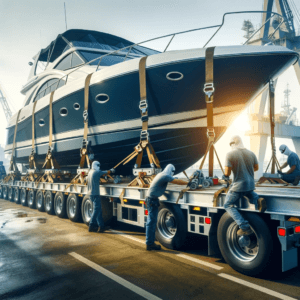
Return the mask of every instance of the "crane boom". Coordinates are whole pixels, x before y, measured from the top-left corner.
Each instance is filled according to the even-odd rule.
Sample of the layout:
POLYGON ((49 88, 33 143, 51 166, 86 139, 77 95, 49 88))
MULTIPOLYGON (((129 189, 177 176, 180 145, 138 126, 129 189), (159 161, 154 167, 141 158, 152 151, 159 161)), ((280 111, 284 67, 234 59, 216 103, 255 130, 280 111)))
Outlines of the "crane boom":
POLYGON ((8 122, 11 117, 12 117, 12 113, 5 96, 5 94, 0 84, 0 101, 6 118, 8 122))

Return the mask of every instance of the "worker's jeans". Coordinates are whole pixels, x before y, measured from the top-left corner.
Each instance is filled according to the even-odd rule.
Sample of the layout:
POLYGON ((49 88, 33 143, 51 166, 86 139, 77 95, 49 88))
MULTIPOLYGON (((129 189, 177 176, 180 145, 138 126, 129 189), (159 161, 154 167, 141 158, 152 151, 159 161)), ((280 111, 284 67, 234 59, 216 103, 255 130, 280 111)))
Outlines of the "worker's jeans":
POLYGON ((290 174, 283 174, 282 177, 283 180, 289 183, 293 183, 296 177, 299 176, 300 176, 300 173, 298 172, 294 172, 290 174))
POLYGON ((90 227, 98 227, 96 226, 103 227, 104 225, 104 220, 103 222, 102 212, 101 199, 99 195, 91 195, 90 198, 93 203, 93 212, 90 223, 89 224, 90 227))
POLYGON ((257 201, 259 197, 254 191, 244 192, 240 192, 230 191, 230 189, 226 196, 224 207, 225 209, 238 225, 241 229, 246 230, 250 228, 248 221, 243 218, 236 207, 235 204, 241 197, 245 196, 250 199, 249 200, 251 204, 255 204, 255 208, 257 209, 257 201))
POLYGON ((147 204, 148 215, 146 225, 146 245, 151 245, 154 243, 155 239, 155 234, 157 221, 159 202, 158 198, 152 198, 148 197, 147 199, 146 197, 146 206, 147 204))

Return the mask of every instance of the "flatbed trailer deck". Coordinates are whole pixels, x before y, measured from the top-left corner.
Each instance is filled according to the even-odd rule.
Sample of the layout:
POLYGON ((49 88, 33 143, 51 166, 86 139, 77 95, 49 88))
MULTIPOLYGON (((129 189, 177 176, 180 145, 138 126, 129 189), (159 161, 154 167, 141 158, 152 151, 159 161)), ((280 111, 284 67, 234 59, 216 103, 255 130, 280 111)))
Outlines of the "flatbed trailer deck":
MULTIPOLYGON (((224 258, 235 270, 248 275, 257 275, 269 270, 274 254, 281 252, 281 270, 285 271, 298 266, 298 253, 300 245, 300 194, 298 188, 265 186, 257 187, 256 191, 260 196, 265 198, 267 203, 267 210, 261 215, 246 198, 241 198, 238 204, 238 208, 249 222, 255 234, 249 237, 237 237, 238 226, 224 210, 225 193, 221 193, 214 200, 215 194, 222 186, 215 185, 205 189, 191 190, 184 193, 182 198, 177 202, 182 187, 174 184, 169 184, 165 194, 161 197, 157 224, 156 237, 163 246, 172 249, 177 249, 183 246, 187 233, 201 234, 208 237, 208 255, 214 255, 220 252, 224 258)), ((72 221, 82 221, 88 224, 92 214, 93 208, 86 185, 69 185, 69 183, 58 183, 19 181, 1 183, 0 193, 1 197, 32 208, 37 208, 50 214, 55 214, 61 217, 67 217, 72 221)), ((127 187, 128 183, 108 183, 100 185, 100 191, 104 217, 106 221, 114 219, 118 221, 145 228, 148 213, 145 203, 147 188, 135 187, 127 187), (122 192, 123 197, 119 198, 122 192)))

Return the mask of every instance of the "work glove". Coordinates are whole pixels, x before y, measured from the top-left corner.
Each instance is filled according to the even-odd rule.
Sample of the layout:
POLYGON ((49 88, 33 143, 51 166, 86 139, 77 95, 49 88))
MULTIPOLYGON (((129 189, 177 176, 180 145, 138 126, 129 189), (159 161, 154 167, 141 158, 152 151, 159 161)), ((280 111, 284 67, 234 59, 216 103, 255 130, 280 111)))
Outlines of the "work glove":
POLYGON ((115 169, 113 168, 111 168, 110 171, 111 173, 115 173, 115 169))
POLYGON ((230 180, 229 176, 223 175, 222 178, 223 180, 228 181, 230 180))

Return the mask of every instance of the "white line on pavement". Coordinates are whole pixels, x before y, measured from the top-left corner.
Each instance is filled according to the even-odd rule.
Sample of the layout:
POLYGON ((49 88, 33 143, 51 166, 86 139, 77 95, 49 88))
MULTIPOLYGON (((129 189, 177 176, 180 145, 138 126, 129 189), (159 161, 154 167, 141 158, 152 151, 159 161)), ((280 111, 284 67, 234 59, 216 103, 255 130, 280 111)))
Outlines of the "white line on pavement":
POLYGON ((156 300, 161 300, 163 299, 159 298, 152 294, 142 289, 137 286, 118 276, 93 262, 74 252, 72 252, 68 254, 99 272, 111 279, 122 285, 128 289, 145 298, 145 299, 156 300))
POLYGON ((214 269, 219 270, 223 269, 223 267, 218 266, 208 262, 194 258, 180 253, 178 254, 174 254, 177 256, 194 262, 200 264, 214 269))
POLYGON ((235 277, 224 273, 221 273, 217 275, 221 277, 222 277, 240 284, 257 290, 261 292, 265 293, 277 298, 285 300, 297 300, 297 299, 290 297, 274 291, 260 286, 249 282, 235 277))
MULTIPOLYGON (((179 253, 177 254, 175 253, 176 256, 192 261, 198 264, 206 266, 214 269, 219 270, 223 269, 223 267, 218 266, 201 260, 191 257, 190 256, 179 253)), ((131 236, 129 234, 125 234, 121 232, 113 230, 110 230, 110 231, 127 238, 130 239, 137 241, 137 242, 145 244, 145 241, 142 240, 131 236)), ((158 251, 157 253, 159 253, 158 251)))

